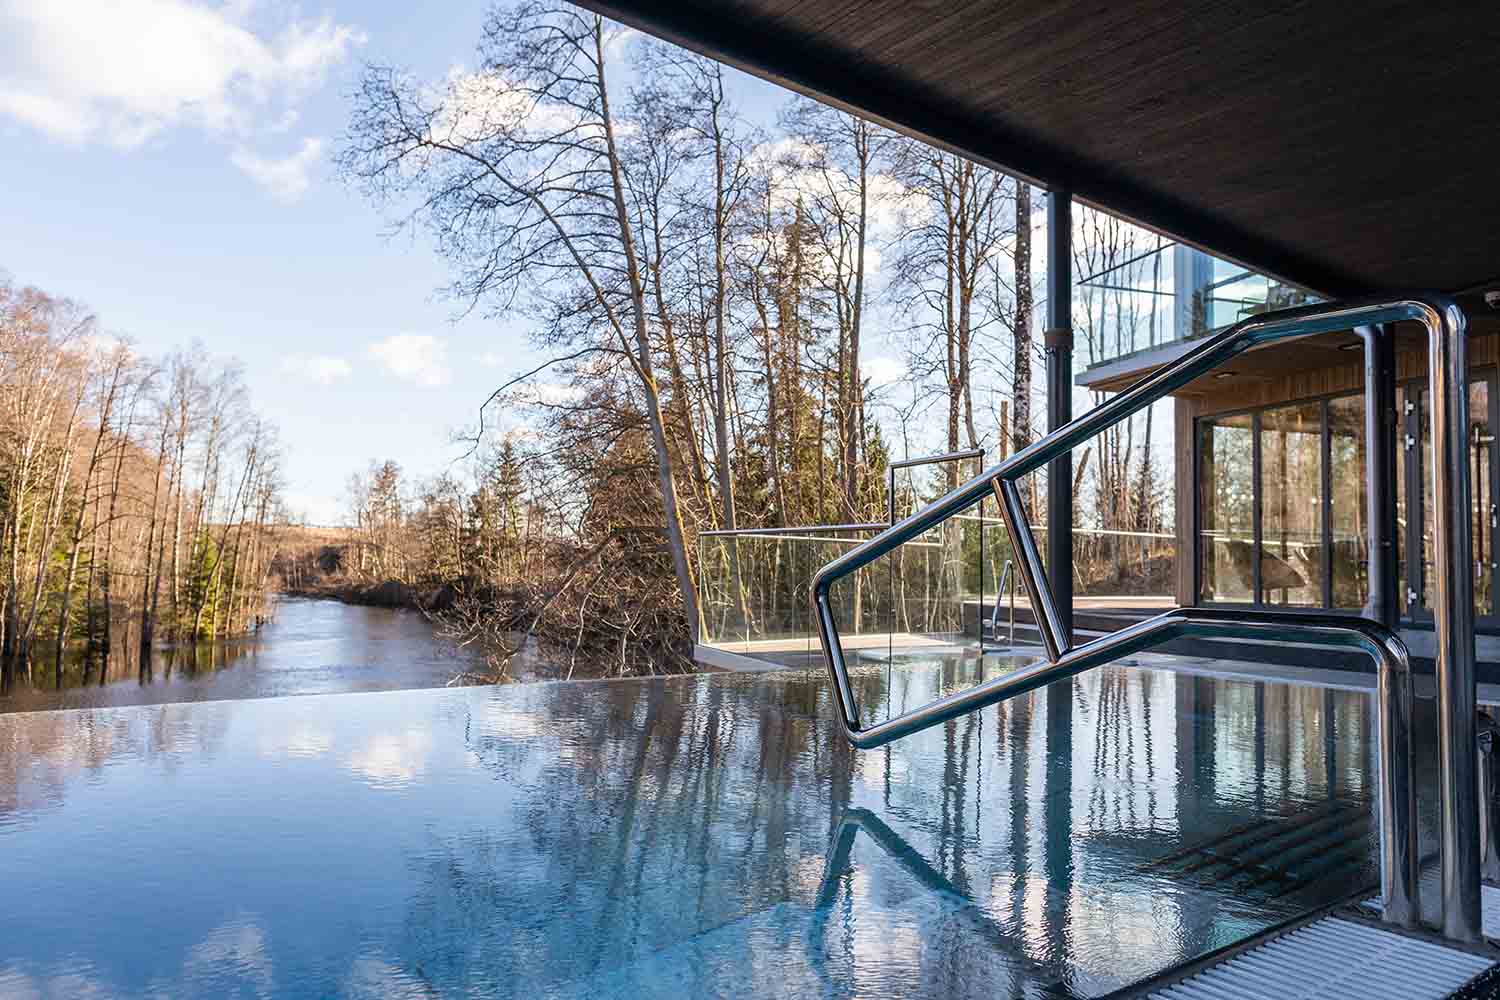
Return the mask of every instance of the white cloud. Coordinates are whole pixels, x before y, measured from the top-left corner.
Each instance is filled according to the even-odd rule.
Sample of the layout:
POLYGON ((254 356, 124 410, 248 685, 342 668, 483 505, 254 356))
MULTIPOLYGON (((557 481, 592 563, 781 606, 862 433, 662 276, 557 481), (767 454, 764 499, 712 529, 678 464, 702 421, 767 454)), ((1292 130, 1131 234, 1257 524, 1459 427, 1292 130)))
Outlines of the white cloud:
POLYGON ((441 99, 442 108, 433 125, 433 132, 450 140, 473 141, 503 133, 525 133, 535 136, 555 135, 579 126, 583 116, 576 109, 554 102, 538 100, 529 88, 519 87, 503 72, 492 70, 470 72, 459 66, 451 67, 446 80, 446 91, 432 95, 441 99))
POLYGON ((417 334, 400 334, 390 336, 372 345, 368 350, 369 355, 380 363, 391 375, 421 386, 432 387, 445 385, 451 376, 447 364, 447 345, 436 336, 417 334))
POLYGON ((885 356, 877 356, 861 360, 862 376, 875 387, 894 384, 904 380, 908 374, 905 364, 897 359, 885 356))
POLYGON ((280 159, 264 157, 239 148, 231 156, 231 162, 275 198, 285 202, 295 202, 310 186, 310 171, 319 158, 324 147, 324 141, 319 138, 306 138, 296 153, 280 159))
POLYGON ((305 21, 294 14, 278 27, 252 22, 253 4, 211 6, 192 0, 116 0, 108 4, 34 0, 12 0, 0 5, 0 111, 65 142, 84 143, 99 138, 124 149, 136 146, 171 126, 187 124, 219 134, 248 134, 262 117, 284 118, 289 105, 323 82, 327 72, 366 38, 359 30, 326 17, 305 21))
POLYGON ((581 386, 552 382, 534 382, 521 387, 517 391, 517 401, 547 406, 558 406, 577 402, 585 395, 581 386))
POLYGON ((348 377, 352 372, 352 367, 348 361, 339 357, 292 355, 283 360, 281 368, 284 373, 296 376, 319 385, 328 385, 340 379, 348 377))

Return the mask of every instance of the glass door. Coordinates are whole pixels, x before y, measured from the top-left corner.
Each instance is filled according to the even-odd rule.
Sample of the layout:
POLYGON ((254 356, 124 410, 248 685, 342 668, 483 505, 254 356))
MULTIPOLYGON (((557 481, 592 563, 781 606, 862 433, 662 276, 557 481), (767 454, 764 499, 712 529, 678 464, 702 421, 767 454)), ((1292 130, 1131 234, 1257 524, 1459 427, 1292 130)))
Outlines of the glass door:
MULTIPOLYGON (((1404 553, 1399 594, 1404 615, 1415 620, 1431 620, 1435 583, 1435 567, 1433 563, 1433 497, 1430 485, 1430 428, 1427 421, 1428 392, 1424 384, 1407 385, 1401 405, 1404 423, 1400 449, 1401 479, 1398 500, 1399 535, 1404 553)), ((1495 546, 1500 517, 1496 504, 1500 481, 1494 455, 1497 408, 1500 404, 1494 375, 1469 383, 1469 424, 1466 430, 1467 456, 1473 501, 1471 512, 1472 559, 1476 619, 1483 625, 1500 626, 1495 600, 1500 563, 1495 546)))

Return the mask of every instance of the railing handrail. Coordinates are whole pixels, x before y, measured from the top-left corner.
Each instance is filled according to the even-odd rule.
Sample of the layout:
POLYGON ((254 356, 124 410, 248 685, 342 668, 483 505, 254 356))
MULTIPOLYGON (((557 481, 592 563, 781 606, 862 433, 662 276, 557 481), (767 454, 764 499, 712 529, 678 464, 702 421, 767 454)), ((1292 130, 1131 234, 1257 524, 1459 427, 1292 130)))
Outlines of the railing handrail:
MULTIPOLYGON (((1468 416, 1466 322, 1462 309, 1446 296, 1426 294, 1299 307, 1250 317, 1213 336, 1109 400, 1025 448, 818 570, 809 595, 846 737, 858 747, 876 746, 1184 634, 1272 637, 1279 642, 1304 641, 1311 635, 1362 647, 1380 662, 1382 678, 1401 673, 1382 650, 1405 648, 1385 627, 1356 618, 1323 623, 1275 614, 1178 608, 1076 647, 1053 598, 1016 481, 1242 353, 1260 345, 1341 330, 1416 320, 1428 331, 1428 350, 1437 614, 1443 921, 1446 935, 1465 941, 1479 941, 1480 927, 1472 572, 1467 431, 1468 416), (829 598, 831 585, 977 502, 992 490, 998 498, 1046 653, 1046 660, 946 697, 868 728, 861 725, 829 598), (1377 642, 1362 633, 1378 629, 1377 642)), ((1384 893, 1409 896, 1415 880, 1415 860, 1407 855, 1398 873, 1385 869, 1384 893)), ((1404 841, 1414 841, 1414 818, 1408 797, 1400 808, 1390 804, 1387 841, 1399 831, 1404 841)), ((1394 765, 1382 740, 1382 813, 1392 793, 1390 771, 1403 768, 1409 793, 1409 763, 1394 765)), ((1381 730, 1405 723, 1383 697, 1387 680, 1382 679, 1381 730)), ((1400 922, 1412 918, 1409 898, 1385 915, 1400 922)))
POLYGON ((699 537, 716 537, 743 536, 748 534, 771 535, 780 535, 813 532, 872 530, 880 530, 890 527, 887 522, 858 523, 780 527, 762 527, 706 530, 699 532, 699 537))

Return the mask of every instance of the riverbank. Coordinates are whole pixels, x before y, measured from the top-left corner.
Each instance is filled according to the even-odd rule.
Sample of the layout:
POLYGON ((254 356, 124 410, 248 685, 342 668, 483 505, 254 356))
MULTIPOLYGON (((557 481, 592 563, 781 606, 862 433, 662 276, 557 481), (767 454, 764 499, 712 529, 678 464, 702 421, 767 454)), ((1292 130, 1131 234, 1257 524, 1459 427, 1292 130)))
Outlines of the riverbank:
POLYGON ((392 609, 408 609, 439 613, 452 609, 457 594, 452 587, 445 585, 421 590, 396 580, 387 580, 379 583, 323 580, 313 584, 285 587, 282 592, 285 596, 311 599, 332 600, 352 605, 392 609))

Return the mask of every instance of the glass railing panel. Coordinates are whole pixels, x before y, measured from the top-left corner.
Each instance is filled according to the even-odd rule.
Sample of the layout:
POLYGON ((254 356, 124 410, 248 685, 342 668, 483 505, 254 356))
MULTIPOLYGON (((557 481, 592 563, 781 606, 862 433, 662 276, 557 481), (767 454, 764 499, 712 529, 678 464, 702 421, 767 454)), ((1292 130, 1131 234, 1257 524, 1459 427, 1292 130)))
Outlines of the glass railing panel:
POLYGON ((1193 339, 1264 312, 1321 301, 1309 291, 1120 223, 1101 229, 1109 235, 1080 243, 1079 250, 1087 269, 1074 290, 1075 354, 1086 369, 1178 341, 1193 339))
MULTIPOLYGON (((811 579, 818 569, 881 529, 882 525, 754 529, 732 532, 704 532, 699 539, 699 595, 702 624, 701 641, 706 645, 785 665, 803 665, 808 657, 817 655, 819 646, 809 600, 811 579)), ((848 614, 848 628, 868 632, 884 615, 889 618, 889 592, 867 579, 861 581, 860 608, 848 614)))
POLYGON ((1074 584, 1075 606, 1102 609, 1164 609, 1175 606, 1177 555, 1175 535, 1167 532, 1100 529, 1075 529, 1074 534, 1074 584))

